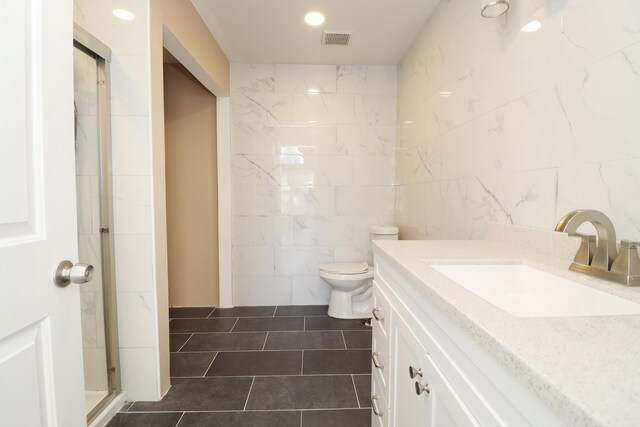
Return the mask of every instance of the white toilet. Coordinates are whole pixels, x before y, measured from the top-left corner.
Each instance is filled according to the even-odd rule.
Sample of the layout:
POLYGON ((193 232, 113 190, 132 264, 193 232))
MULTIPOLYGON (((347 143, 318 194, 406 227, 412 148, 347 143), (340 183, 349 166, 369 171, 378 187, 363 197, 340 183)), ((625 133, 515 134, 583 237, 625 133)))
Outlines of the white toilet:
MULTIPOLYGON (((319 267, 319 274, 332 288, 330 297, 328 313, 330 317, 345 319, 362 319, 371 317, 372 301, 372 289, 373 267, 366 262, 357 263, 338 263, 324 264, 319 267)), ((370 227, 371 240, 398 240, 398 228, 393 226, 379 225, 370 227)))

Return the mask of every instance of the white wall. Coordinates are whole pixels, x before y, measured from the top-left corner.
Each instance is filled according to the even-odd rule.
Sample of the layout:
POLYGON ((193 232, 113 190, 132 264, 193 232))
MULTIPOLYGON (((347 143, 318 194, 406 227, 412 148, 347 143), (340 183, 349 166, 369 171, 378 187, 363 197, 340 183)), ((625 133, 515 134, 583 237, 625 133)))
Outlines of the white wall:
POLYGON ((129 400, 154 400, 159 398, 156 314, 156 301, 152 272, 152 225, 150 174, 151 152, 149 106, 148 15, 148 0, 130 0, 125 7, 136 15, 134 21, 123 21, 112 15, 111 11, 119 2, 114 1, 74 0, 74 21, 111 48, 113 55, 111 63, 111 102, 113 173, 113 199, 118 323, 122 385, 129 400))
POLYGON ((481 18, 478 0, 443 0, 399 66, 398 77, 398 130, 396 218, 403 238, 467 238, 480 236, 487 220, 552 229, 562 215, 573 209, 590 208, 602 210, 612 218, 620 238, 640 238, 640 90, 640 4, 633 0, 592 1, 576 0, 513 0, 508 15, 497 19, 481 18), (519 28, 535 18, 543 24, 541 31, 523 34, 519 28))
POLYGON ((323 263, 371 260, 368 225, 393 222, 396 79, 396 67, 265 65, 231 64, 231 108, 233 245, 233 301, 235 305, 288 304, 320 304, 328 302, 329 288, 318 276, 318 265, 323 263), (307 89, 318 89, 321 94, 309 95, 307 89))

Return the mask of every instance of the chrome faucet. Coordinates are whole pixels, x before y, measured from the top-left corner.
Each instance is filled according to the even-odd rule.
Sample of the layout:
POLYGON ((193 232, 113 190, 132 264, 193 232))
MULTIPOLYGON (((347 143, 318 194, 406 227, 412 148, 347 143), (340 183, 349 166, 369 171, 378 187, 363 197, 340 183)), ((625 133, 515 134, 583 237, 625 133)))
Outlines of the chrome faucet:
POLYGON ((638 243, 625 240, 621 242, 619 254, 616 245, 616 235, 614 226, 610 219, 602 212, 594 210, 575 210, 565 215, 558 223, 555 230, 559 232, 565 232, 572 236, 581 237, 582 241, 579 249, 570 268, 572 270, 610 280, 622 283, 628 286, 640 286, 640 257, 638 253, 638 243), (597 236, 586 235, 577 233, 577 228, 587 222, 593 224, 597 232, 597 236))

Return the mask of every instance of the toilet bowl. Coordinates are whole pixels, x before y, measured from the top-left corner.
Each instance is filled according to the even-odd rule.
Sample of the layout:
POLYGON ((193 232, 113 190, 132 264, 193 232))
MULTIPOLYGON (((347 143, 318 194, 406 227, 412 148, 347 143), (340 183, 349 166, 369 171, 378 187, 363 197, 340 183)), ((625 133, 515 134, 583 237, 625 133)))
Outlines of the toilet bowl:
MULTIPOLYGON (((372 302, 372 291, 373 267, 366 262, 357 263, 335 263, 320 265, 319 270, 319 276, 331 286, 328 315, 335 318, 346 319, 363 319, 371 317, 372 302)), ((371 240, 396 240, 398 235, 398 228, 391 226, 371 226, 371 240)))

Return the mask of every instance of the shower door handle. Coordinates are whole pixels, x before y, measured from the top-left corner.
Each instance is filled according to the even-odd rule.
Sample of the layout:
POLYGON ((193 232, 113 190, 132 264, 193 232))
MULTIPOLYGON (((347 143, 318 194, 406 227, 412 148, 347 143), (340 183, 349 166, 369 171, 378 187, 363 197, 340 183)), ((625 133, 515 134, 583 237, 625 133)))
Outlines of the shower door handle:
POLYGON ((57 287, 67 287, 70 283, 81 284, 89 282, 93 279, 95 272, 93 265, 78 263, 74 265, 69 260, 64 260, 57 265, 54 271, 54 282, 57 287))

